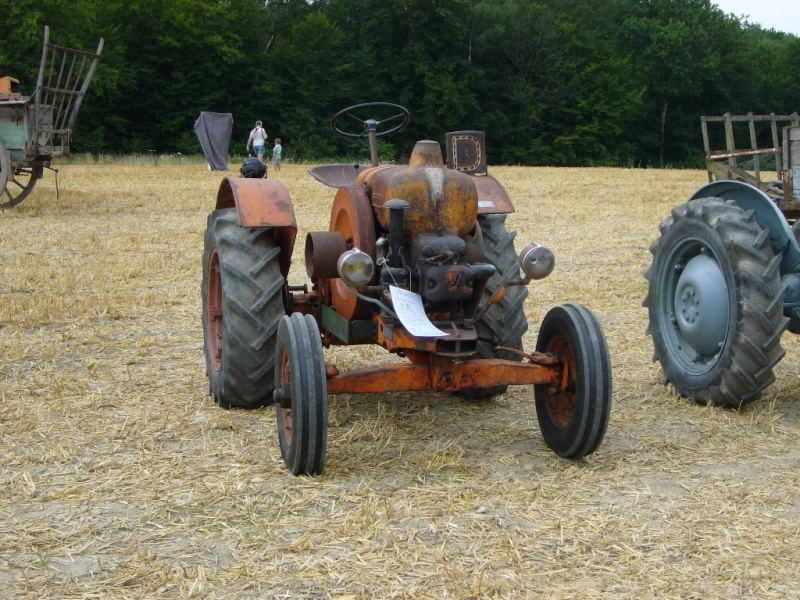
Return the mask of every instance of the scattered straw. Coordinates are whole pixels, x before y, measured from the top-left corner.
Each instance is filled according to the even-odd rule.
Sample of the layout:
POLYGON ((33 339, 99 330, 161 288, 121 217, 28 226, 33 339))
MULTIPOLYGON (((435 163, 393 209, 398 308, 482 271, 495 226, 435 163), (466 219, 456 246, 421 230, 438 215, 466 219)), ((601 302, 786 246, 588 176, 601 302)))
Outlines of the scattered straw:
MULTIPOLYGON (((800 589, 800 451, 796 450, 800 420, 800 347, 789 333, 783 338, 788 355, 776 368, 777 380, 760 401, 740 413, 692 406, 663 386, 646 329, 644 272, 660 220, 706 180, 703 172, 599 169, 491 168, 491 173, 505 184, 517 208, 508 225, 518 231, 517 248, 533 240, 549 245, 558 259, 554 275, 533 285, 525 308, 531 324, 524 344, 533 348, 539 321, 550 307, 567 302, 585 303, 599 315, 608 336, 614 371, 614 405, 608 433, 597 453, 577 463, 559 459, 542 443, 530 388, 514 388, 495 401, 475 404, 435 393, 332 397, 327 474, 318 478, 293 478, 281 465, 273 410, 222 411, 207 396, 200 321, 199 279, 203 231, 221 177, 199 165, 65 165, 58 179, 62 197, 56 201, 53 177, 47 174, 28 201, 0 215, 0 335, 3 341, 0 383, 0 581, 4 597, 46 598, 786 598, 800 589)), ((308 230, 326 230, 332 191, 311 180, 302 166, 286 165, 278 176, 290 190, 298 214, 300 247, 308 230)), ((344 369, 374 361, 374 347, 332 349, 327 355, 344 369)), ((293 284, 305 282, 301 246, 291 272, 293 284)))

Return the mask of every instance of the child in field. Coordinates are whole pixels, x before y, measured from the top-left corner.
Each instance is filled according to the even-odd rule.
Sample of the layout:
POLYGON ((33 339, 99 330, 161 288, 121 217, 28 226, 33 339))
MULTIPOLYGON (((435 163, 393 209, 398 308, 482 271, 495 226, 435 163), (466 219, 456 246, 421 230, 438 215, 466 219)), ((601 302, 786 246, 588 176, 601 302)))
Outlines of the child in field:
POLYGON ((282 151, 281 138, 275 138, 275 144, 273 148, 272 159, 272 164, 276 171, 280 171, 281 163, 282 151))
POLYGON ((255 126, 250 132, 246 147, 246 151, 249 151, 251 141, 253 145, 253 150, 256 154, 258 159, 262 161, 265 151, 265 143, 268 137, 267 132, 263 129, 261 120, 255 122, 255 126))

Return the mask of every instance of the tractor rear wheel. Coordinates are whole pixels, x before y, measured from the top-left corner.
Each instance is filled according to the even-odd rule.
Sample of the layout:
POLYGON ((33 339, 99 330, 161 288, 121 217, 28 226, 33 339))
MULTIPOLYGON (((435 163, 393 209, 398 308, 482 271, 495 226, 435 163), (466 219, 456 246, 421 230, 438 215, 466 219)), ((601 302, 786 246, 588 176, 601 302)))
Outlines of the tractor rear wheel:
MULTIPOLYGON (((487 359, 498 358, 519 361, 523 358, 516 354, 504 351, 494 352, 492 341, 497 341, 499 345, 522 351, 522 337, 527 330, 528 324, 522 307, 529 292, 525 286, 512 286, 507 288, 504 298, 499 302, 491 306, 477 326, 479 340, 477 346, 479 358, 487 359)), ((479 305, 486 303, 503 280, 512 279, 520 277, 518 257, 514 247, 515 232, 508 232, 505 226, 506 214, 501 214, 478 215, 478 223, 481 228, 484 248, 484 259, 496 267, 496 272, 489 280, 483 293, 479 305)), ((459 395, 472 400, 487 398, 504 393, 508 387, 500 385, 483 388, 472 388, 460 390, 459 395)))
POLYGON ((660 224, 661 235, 649 249, 654 258, 645 275, 648 281, 648 294, 643 304, 649 309, 649 324, 647 332, 652 336, 655 349, 654 360, 660 361, 667 381, 672 383, 676 391, 698 403, 738 408, 755 400, 774 379, 773 368, 785 354, 779 340, 788 323, 782 312, 784 292, 780 272, 781 256, 775 256, 770 244, 769 232, 758 225, 752 212, 746 212, 733 202, 715 198, 698 198, 673 209, 672 214, 660 224))
POLYGON ((236 208, 213 211, 208 218, 203 254, 202 315, 207 374, 210 382, 210 391, 217 403, 224 408, 236 407, 255 408, 271 404, 274 382, 275 347, 279 320, 285 313, 282 296, 284 281, 279 264, 280 248, 276 243, 269 228, 247 228, 239 225, 236 208))
POLYGON ((605 434, 610 414, 612 391, 611 365, 607 342, 601 326, 596 316, 588 309, 579 305, 568 304, 551 309, 542 321, 535 349, 539 352, 555 354, 562 358, 565 372, 560 386, 538 384, 534 386, 536 409, 541 431, 548 446, 560 456, 567 458, 579 458, 592 453, 600 444, 605 434))
POLYGON ((328 403, 326 371, 319 327, 312 316, 295 313, 281 319, 278 332, 275 378, 281 402, 277 406, 277 425, 281 452, 286 466, 294 475, 323 474, 325 465, 327 438, 328 403))

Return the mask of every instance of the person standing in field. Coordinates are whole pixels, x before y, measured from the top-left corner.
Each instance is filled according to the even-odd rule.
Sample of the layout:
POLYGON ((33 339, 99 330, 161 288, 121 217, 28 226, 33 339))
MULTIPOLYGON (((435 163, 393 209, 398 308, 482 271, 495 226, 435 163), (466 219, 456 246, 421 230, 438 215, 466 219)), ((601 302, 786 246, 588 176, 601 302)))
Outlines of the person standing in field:
POLYGON ((262 161, 265 151, 265 144, 269 134, 262 128, 262 123, 260 120, 255 122, 255 126, 250 132, 246 147, 246 151, 249 152, 251 141, 253 146, 253 150, 256 154, 258 159, 262 161))
POLYGON ((275 138, 275 144, 272 151, 272 164, 276 171, 280 171, 281 163, 282 151, 281 138, 275 138))

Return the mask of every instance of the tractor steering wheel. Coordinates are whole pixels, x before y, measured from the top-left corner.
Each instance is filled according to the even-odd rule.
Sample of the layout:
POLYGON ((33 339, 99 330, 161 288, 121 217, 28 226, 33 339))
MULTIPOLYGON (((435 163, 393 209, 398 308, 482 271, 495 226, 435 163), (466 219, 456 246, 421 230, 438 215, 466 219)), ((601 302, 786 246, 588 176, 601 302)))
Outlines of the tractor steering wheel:
MULTIPOLYGON (((371 134, 378 138, 402 129, 410 122, 410 115, 408 110, 400 105, 383 102, 370 102, 351 106, 338 112, 331 121, 331 128, 340 135, 351 138, 362 138, 371 134), (388 109, 397 112, 391 116, 380 120, 373 118, 361 118, 352 113, 361 112, 365 109, 376 109, 388 109), (343 130, 338 124, 344 117, 348 117, 363 125, 363 130, 358 133, 343 130), (387 123, 397 119, 403 119, 400 123, 389 129, 381 132, 377 131, 379 125, 387 123)), ((369 114, 375 114, 371 110, 369 114)))

